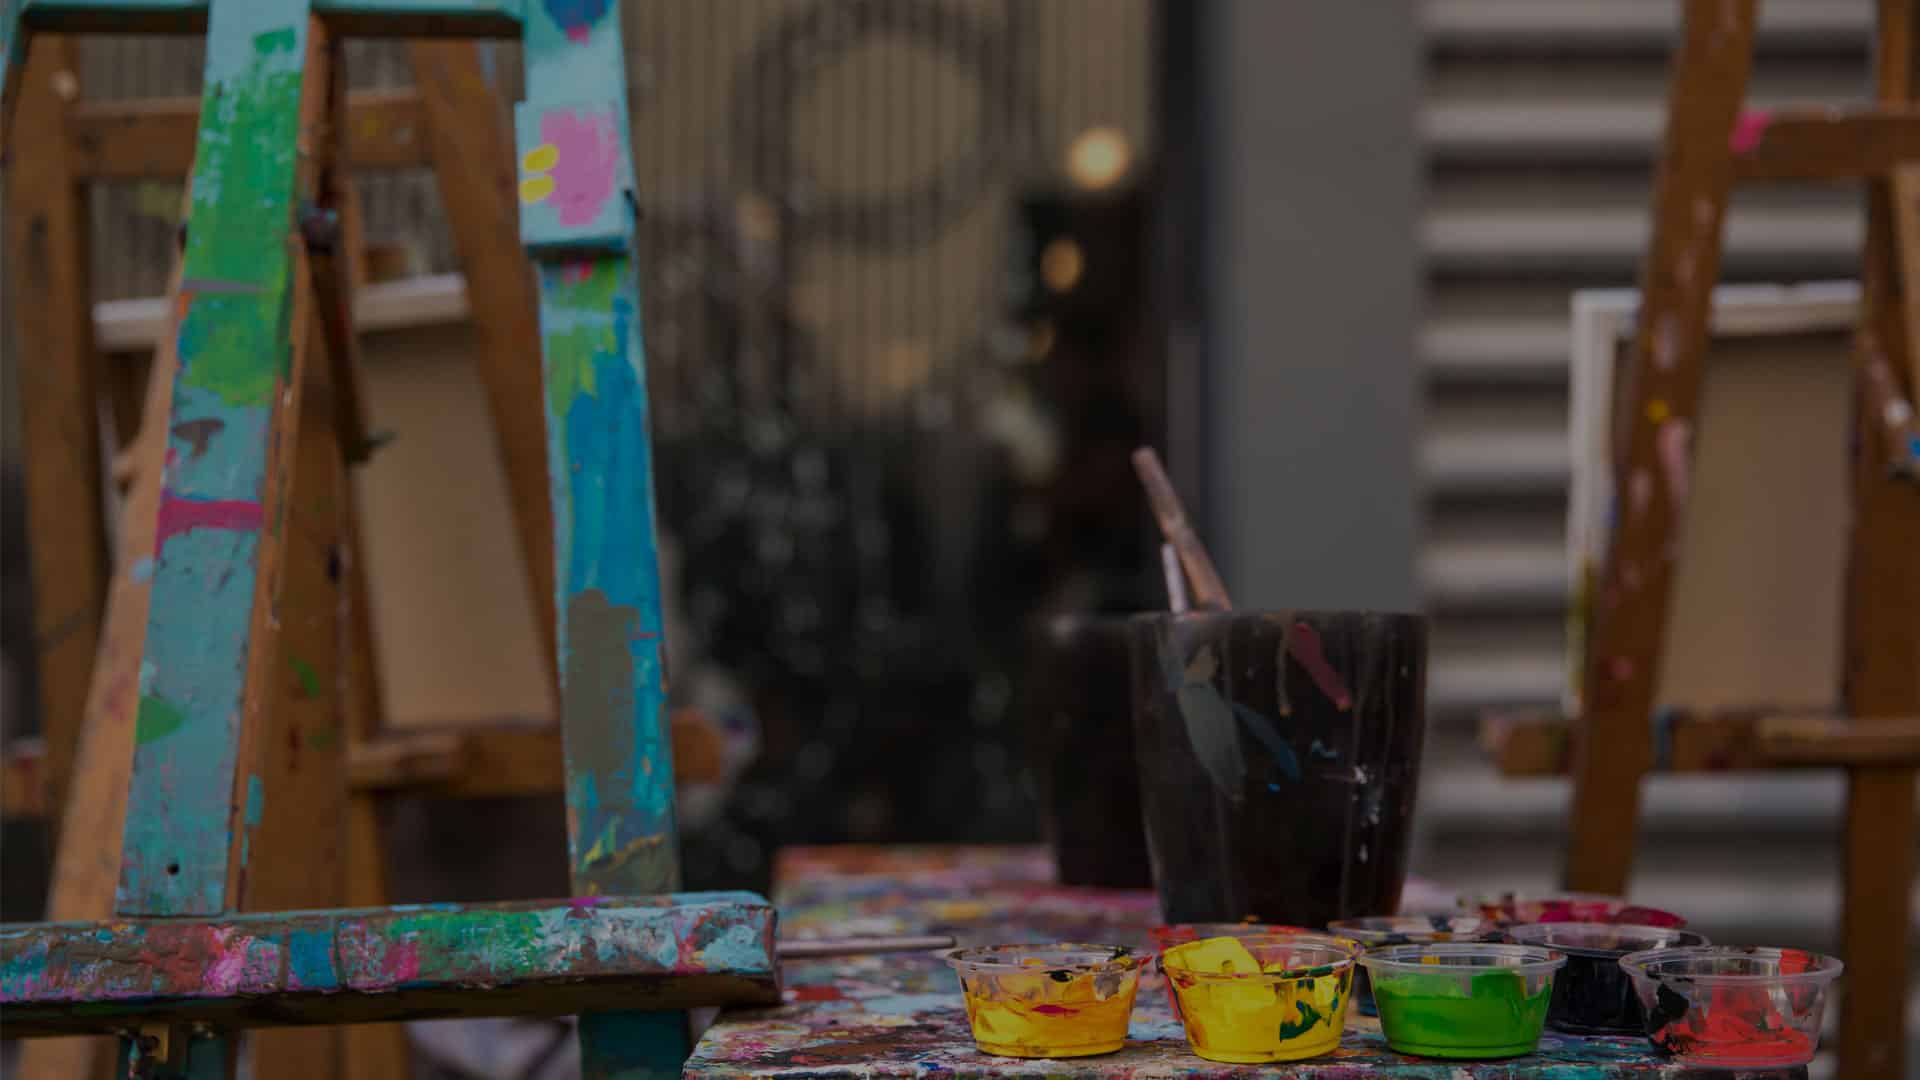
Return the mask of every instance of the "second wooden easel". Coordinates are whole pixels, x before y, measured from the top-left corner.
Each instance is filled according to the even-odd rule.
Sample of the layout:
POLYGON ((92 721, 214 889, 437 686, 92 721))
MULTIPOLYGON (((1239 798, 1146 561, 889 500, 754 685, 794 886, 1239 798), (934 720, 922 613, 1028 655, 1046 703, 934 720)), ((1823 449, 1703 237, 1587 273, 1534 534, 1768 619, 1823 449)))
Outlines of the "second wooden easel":
POLYGON ((1920 27, 1911 0, 1880 0, 1875 60, 1877 103, 1863 110, 1742 111, 1753 57, 1756 0, 1686 0, 1683 37, 1673 67, 1650 241, 1640 282, 1641 303, 1615 446, 1615 526, 1592 597, 1581 716, 1574 725, 1574 791, 1567 884, 1574 889, 1618 893, 1626 888, 1635 848, 1639 786, 1655 760, 1651 725, 1673 575, 1674 539, 1689 493, 1690 451, 1698 412, 1712 291, 1719 276, 1723 216, 1735 182, 1779 180, 1865 180, 1869 216, 1856 347, 1852 512, 1850 548, 1842 715, 1782 725, 1766 721, 1751 725, 1758 746, 1740 749, 1741 759, 1763 767, 1843 766, 1848 770, 1843 951, 1849 970, 1841 1022, 1840 1076, 1903 1077, 1911 883, 1914 869, 1914 773, 1920 754, 1920 442, 1911 402, 1920 376, 1920 27))

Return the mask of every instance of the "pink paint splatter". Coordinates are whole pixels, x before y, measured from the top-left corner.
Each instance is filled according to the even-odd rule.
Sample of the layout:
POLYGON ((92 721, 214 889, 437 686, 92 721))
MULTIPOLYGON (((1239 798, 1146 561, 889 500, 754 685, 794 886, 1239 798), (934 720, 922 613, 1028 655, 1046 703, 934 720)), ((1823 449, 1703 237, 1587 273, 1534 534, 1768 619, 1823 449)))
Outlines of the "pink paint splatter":
POLYGON ((541 119, 541 139, 554 147, 558 155, 552 172, 555 188, 551 199, 561 226, 577 227, 591 224, 614 193, 620 149, 615 120, 612 112, 591 113, 560 109, 546 112, 541 119))
POLYGON ((174 535, 202 528, 238 531, 254 531, 260 528, 262 521, 262 510, 259 502, 254 500, 218 500, 189 498, 165 492, 158 511, 156 528, 155 553, 162 551, 170 538, 174 535))
POLYGON ((1079 1009, 1050 1003, 1033 1006, 1030 1011, 1044 1015, 1065 1016, 1077 1015, 1079 1009))
POLYGON ((1737 120, 1729 138, 1730 149, 1736 153, 1749 153, 1756 149, 1772 120, 1772 112, 1764 109, 1745 110, 1737 120))
POLYGON ((1662 316, 1652 344, 1652 359, 1655 367, 1662 371, 1671 371, 1677 362, 1680 343, 1679 339, 1680 335, 1677 316, 1672 313, 1667 313, 1662 316))
POLYGON ((1656 442, 1670 503, 1676 517, 1683 511, 1689 493, 1691 426, 1686 420, 1672 417, 1660 425, 1656 435, 1656 442))
POLYGON ((1629 513, 1636 517, 1643 514, 1651 500, 1653 484, 1652 478, 1645 470, 1637 469, 1629 477, 1629 513))
POLYGON ((217 995, 229 995, 238 990, 246 973, 247 952, 244 940, 234 944, 238 947, 229 947, 230 930, 215 927, 210 930, 212 937, 211 949, 218 956, 206 969, 203 985, 207 992, 217 995))
POLYGON ((1288 627, 1286 635, 1287 652, 1304 667, 1319 690, 1342 711, 1350 709, 1352 702, 1350 693, 1337 674, 1326 661, 1317 632, 1305 622, 1297 621, 1288 627))

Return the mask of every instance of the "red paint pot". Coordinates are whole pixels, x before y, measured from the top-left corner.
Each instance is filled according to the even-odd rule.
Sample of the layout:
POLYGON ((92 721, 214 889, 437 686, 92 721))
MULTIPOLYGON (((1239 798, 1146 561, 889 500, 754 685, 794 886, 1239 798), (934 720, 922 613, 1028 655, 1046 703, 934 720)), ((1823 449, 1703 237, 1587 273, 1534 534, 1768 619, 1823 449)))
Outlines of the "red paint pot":
POLYGON ((1458 901, 1463 910, 1474 912, 1489 920, 1509 924, 1564 923, 1610 923, 1665 928, 1676 928, 1686 926, 1685 918, 1670 912, 1632 904, 1625 898, 1600 894, 1572 893, 1533 895, 1509 893, 1463 896, 1458 901))
POLYGON ((1618 962, 1633 981, 1634 990, 1646 1014, 1645 1030, 1652 1042, 1687 1066, 1708 1068, 1769 1069, 1806 1065, 1815 1055, 1828 992, 1844 965, 1836 958, 1793 949, 1701 946, 1650 950, 1629 954, 1618 962))

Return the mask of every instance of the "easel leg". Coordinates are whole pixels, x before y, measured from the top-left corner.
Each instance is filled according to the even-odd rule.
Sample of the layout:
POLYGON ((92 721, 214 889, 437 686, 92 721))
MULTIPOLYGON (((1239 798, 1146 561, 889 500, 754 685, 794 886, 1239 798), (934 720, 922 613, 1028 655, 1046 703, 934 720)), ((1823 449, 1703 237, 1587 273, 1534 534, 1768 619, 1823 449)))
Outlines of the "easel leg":
MULTIPOLYGON (((1913 364, 1920 353, 1907 301, 1916 294, 1920 252, 1906 242, 1916 207, 1900 203, 1917 197, 1909 176, 1898 174, 1868 183, 1868 230, 1862 273, 1862 309, 1856 353, 1854 512, 1849 570, 1845 701, 1856 723, 1920 713, 1920 569, 1913 555, 1920 547, 1920 485, 1889 475, 1893 434, 1882 421, 1868 391, 1873 367, 1909 401, 1914 390, 1913 364)), ((1905 1011, 1911 938, 1909 903, 1915 865, 1914 776, 1903 769, 1858 769, 1850 771, 1844 846, 1843 956, 1849 967, 1841 1014, 1838 1074, 1852 1079, 1905 1076, 1905 1011)), ((1882 2, 1876 81, 1882 102, 1905 102, 1914 97, 1916 20, 1910 2, 1882 2)))
POLYGON ((16 339, 28 358, 19 368, 34 609, 34 656, 38 666, 49 807, 64 806, 96 648, 107 585, 107 553, 98 416, 99 404, 88 272, 88 214, 83 190, 69 163, 68 115, 79 86, 74 43, 58 35, 35 35, 22 83, 7 180, 9 242, 4 260, 12 277, 16 339))
MULTIPOLYGON (((340 560, 346 517, 344 436, 335 399, 345 394, 332 377, 333 363, 323 326, 337 313, 320 309, 325 299, 315 281, 329 269, 310 253, 307 280, 294 282, 308 305, 306 360, 300 367, 302 401, 297 429, 281 437, 292 440, 293 458, 284 527, 278 651, 265 661, 277 669, 267 694, 261 780, 269 795, 252 841, 258 854, 250 863, 242 910, 263 911, 340 907, 344 900, 345 872, 342 849, 347 788, 342 721, 341 625, 345 613, 340 560)), ((342 1075, 341 1030, 321 1027, 259 1030, 249 1043, 255 1074, 302 1080, 331 1080, 342 1075)), ((313 195, 323 199, 340 113, 338 48, 317 20, 310 29, 307 95, 325 96, 321 110, 304 110, 300 143, 318 177, 313 195)))
MULTIPOLYGON (((111 915, 120 859, 120 845, 112 840, 123 828, 138 703, 138 678, 146 631, 156 522, 162 484, 171 392, 177 365, 180 266, 176 260, 168 291, 169 324, 153 357, 140 431, 128 450, 135 467, 128 490, 100 640, 74 756, 72 795, 62 810, 61 841, 56 850, 46 916, 55 921, 106 919, 111 915)), ((21 1080, 70 1080, 94 1075, 114 1057, 111 1039, 29 1039, 22 1047, 21 1080)))
POLYGON ((1621 894, 1627 887, 1636 845, 1640 782, 1654 763, 1648 722, 1655 704, 1676 537, 1682 519, 1690 461, 1689 443, 1699 390, 1713 286, 1718 277, 1723 219, 1732 179, 1729 139, 1744 99, 1752 57, 1755 0, 1686 0, 1684 34, 1668 93, 1668 123, 1657 186, 1653 235, 1640 280, 1642 303, 1633 349, 1630 431, 1615 470, 1616 526, 1592 605, 1592 625, 1582 692, 1584 707, 1575 756, 1566 885, 1575 890, 1621 894))
POLYGON ((538 306, 532 273, 519 241, 513 165, 514 143, 502 99, 486 81, 475 43, 421 40, 410 44, 410 58, 426 118, 436 175, 459 253, 473 319, 480 330, 483 345, 478 358, 511 495, 515 522, 550 673, 557 658, 552 519, 545 455, 545 434, 540 371, 533 359, 539 355, 538 306))
MULTIPOLYGON (((303 0, 214 0, 208 19, 206 75, 183 276, 178 375, 173 383, 168 465, 159 506, 152 594, 140 681, 140 709, 115 910, 121 915, 218 915, 245 904, 255 835, 269 798, 263 778, 276 696, 285 672, 280 635, 290 490, 306 373, 311 316, 305 256, 294 230, 297 206, 314 187, 313 160, 298 153, 299 136, 318 129, 325 112, 326 36, 303 0)), ((232 1040, 218 1034, 204 1040, 216 1066, 231 1060, 232 1040)), ((268 858, 297 859, 294 852, 261 853, 268 858)))

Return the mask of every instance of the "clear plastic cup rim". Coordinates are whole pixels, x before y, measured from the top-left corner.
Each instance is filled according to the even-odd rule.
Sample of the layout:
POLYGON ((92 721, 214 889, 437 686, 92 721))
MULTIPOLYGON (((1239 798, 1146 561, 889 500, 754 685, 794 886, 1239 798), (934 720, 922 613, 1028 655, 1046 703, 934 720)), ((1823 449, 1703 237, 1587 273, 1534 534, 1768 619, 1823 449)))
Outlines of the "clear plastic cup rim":
POLYGON ((1432 917, 1414 916, 1377 916, 1340 920, 1328 923, 1328 933, 1358 941, 1371 950, 1394 938, 1406 939, 1391 944, 1411 944, 1456 942, 1467 943, 1479 937, 1497 934, 1501 929, 1495 922, 1479 915, 1459 914, 1432 917))
POLYGON ((1366 951, 1359 958, 1359 963, 1370 971, 1379 971, 1394 974, 1457 974, 1477 969, 1488 971, 1506 971, 1521 975, 1550 974, 1566 964, 1566 956, 1556 950, 1527 945, 1491 943, 1433 943, 1391 946, 1366 951), (1461 959, 1486 958, 1493 961, 1485 964, 1459 963, 1450 964, 1425 962, 1428 957, 1461 959))
POLYGON ((1720 946, 1702 945, 1644 950, 1627 954, 1619 959, 1618 964, 1633 977, 1663 982, 1684 981, 1698 985, 1793 985, 1830 983, 1844 971, 1844 963, 1836 957, 1801 950, 1751 946, 1720 946), (1662 970, 1663 965, 1716 960, 1779 960, 1792 952, 1807 957, 1813 966, 1807 970, 1746 973, 1730 972, 1699 972, 1680 970, 1662 970))
POLYGON ((1678 927, 1663 927, 1633 924, 1573 922, 1514 925, 1504 931, 1515 943, 1544 948, 1572 956, 1588 958, 1619 958, 1629 954, 1674 948, 1709 946, 1711 942, 1704 934, 1678 927), (1642 943, 1613 947, 1606 947, 1553 939, 1557 937, 1576 937, 1588 933, 1609 935, 1616 938, 1629 937, 1642 939, 1642 943))
POLYGON ((1286 946, 1320 950, 1326 954, 1326 959, 1319 963, 1291 965, 1278 970, 1228 973, 1197 971, 1179 964, 1180 954, 1214 939, 1205 938, 1168 947, 1160 956, 1160 970, 1204 982, 1228 982, 1252 980, 1281 981, 1322 977, 1350 969, 1365 948, 1357 941, 1332 935, 1313 932, 1283 932, 1256 935, 1234 936, 1234 940, 1251 949, 1261 946, 1286 946))
POLYGON ((956 970, 1000 974, 1045 974, 1062 971, 1076 975, 1121 972, 1139 969, 1146 959, 1129 947, 1109 944, 1077 943, 1042 943, 959 947, 944 953, 942 958, 956 970), (1021 959, 1047 953, 1087 954, 1087 958, 1039 964, 1023 963, 1021 959))

